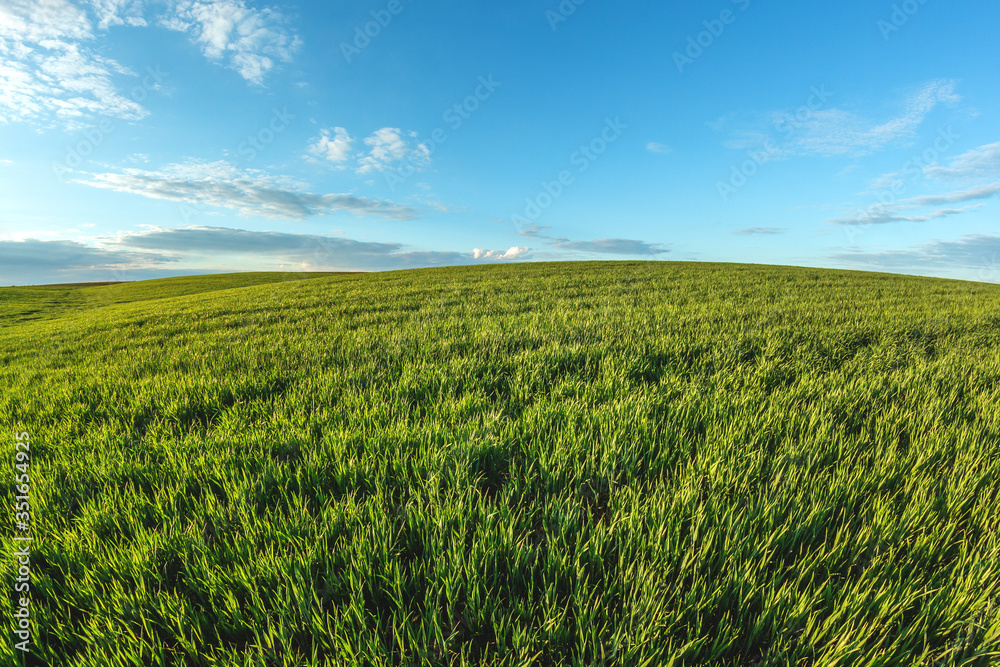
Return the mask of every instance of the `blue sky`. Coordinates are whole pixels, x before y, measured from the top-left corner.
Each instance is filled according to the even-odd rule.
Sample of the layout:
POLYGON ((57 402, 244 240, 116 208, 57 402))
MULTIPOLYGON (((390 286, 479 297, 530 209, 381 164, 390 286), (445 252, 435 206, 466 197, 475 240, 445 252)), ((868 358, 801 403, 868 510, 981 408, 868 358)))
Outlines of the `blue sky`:
POLYGON ((459 264, 592 259, 628 259, 745 262, 890 271, 1000 282, 1000 86, 1000 49, 995 38, 1000 6, 987 0, 811 3, 730 0, 615 3, 574 0, 461 5, 423 0, 276 3, 241 0, 0 0, 0 284, 120 280, 233 270, 378 270, 459 264))

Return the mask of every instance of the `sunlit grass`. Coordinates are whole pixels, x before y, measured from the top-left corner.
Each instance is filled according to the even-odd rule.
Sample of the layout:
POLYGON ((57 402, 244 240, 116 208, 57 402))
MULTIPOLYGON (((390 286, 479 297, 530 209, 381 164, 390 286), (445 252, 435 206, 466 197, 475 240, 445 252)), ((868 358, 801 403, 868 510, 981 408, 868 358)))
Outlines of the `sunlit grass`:
MULTIPOLYGON (((78 288, 39 301, 37 318, 0 329, 0 419, 12 461, 14 430, 32 433, 34 656, 52 666, 183 665, 987 665, 1000 654, 1000 288, 922 278, 788 268, 650 263, 517 265, 326 277, 225 288, 187 278, 183 290, 147 284, 78 288)), ((14 559, 4 553, 4 590, 13 591, 14 559)), ((12 470, 2 481, 8 508, 14 497, 12 470)))

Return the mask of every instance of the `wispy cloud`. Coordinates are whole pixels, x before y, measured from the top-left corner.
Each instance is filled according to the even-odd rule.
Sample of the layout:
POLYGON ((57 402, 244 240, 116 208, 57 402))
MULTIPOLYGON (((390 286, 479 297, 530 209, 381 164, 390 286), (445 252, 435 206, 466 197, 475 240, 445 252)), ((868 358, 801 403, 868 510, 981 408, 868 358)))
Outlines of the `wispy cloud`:
POLYGON ((547 239, 552 238, 543 233, 546 230, 551 229, 551 226, 545 225, 539 225, 530 223, 517 230, 517 234, 522 236, 547 239))
POLYGON ((862 155, 878 151, 889 146, 914 137, 917 130, 932 110, 942 103, 955 104, 962 99, 957 93, 955 81, 939 80, 926 83, 906 97, 901 114, 884 121, 872 121, 847 111, 835 109, 815 112, 815 120, 807 120, 797 144, 801 151, 822 155, 862 155))
POLYGON ((670 252, 660 244, 650 244, 640 240, 609 238, 590 241, 580 241, 558 240, 554 245, 557 249, 579 251, 597 254, 606 254, 628 256, 650 256, 664 254, 670 252))
POLYGON ((1000 143, 993 143, 969 151, 953 159, 947 167, 936 165, 929 166, 924 171, 925 175, 933 178, 946 179, 966 179, 1000 175, 1000 143))
POLYGON ((939 195, 925 195, 904 200, 899 203, 904 205, 925 206, 935 206, 973 201, 991 198, 1000 192, 1000 182, 987 185, 979 186, 961 191, 939 195))
POLYGON ((838 177, 843 177, 862 169, 862 165, 857 163, 846 166, 835 175, 838 177))
POLYGON ((373 215, 395 220, 412 220, 418 216, 414 209, 389 202, 370 199, 351 194, 316 194, 305 191, 300 185, 276 179, 258 170, 239 170, 225 161, 211 163, 193 162, 169 166, 160 171, 149 171, 129 168, 116 173, 90 174, 76 181, 85 185, 189 204, 211 206, 233 210, 244 216, 261 216, 278 219, 300 220, 313 216, 328 215, 338 212, 350 212, 362 215, 373 215))
POLYGON ((645 242, 641 240, 614 238, 606 238, 588 241, 574 240, 564 237, 553 237, 546 232, 551 227, 530 223, 519 225, 515 225, 517 233, 522 236, 540 239, 547 245, 557 250, 607 255, 634 256, 654 256, 671 252, 662 244, 645 242))
POLYGON ((787 228, 773 227, 752 227, 733 231, 735 235, 747 236, 756 235, 779 235, 787 232, 787 228))
POLYGON ((658 154, 669 154, 673 152, 671 148, 664 144, 657 142, 651 142, 647 144, 646 149, 650 152, 658 154))
POLYGON ((724 118, 710 125, 717 130, 730 132, 732 136, 725 144, 729 148, 744 150, 755 150, 769 147, 769 156, 771 160, 801 155, 858 157, 871 154, 913 139, 928 115, 940 104, 954 105, 962 99, 956 92, 957 82, 949 80, 934 80, 926 83, 904 95, 898 114, 886 119, 876 120, 844 108, 815 108, 801 118, 793 111, 783 110, 770 113, 751 122, 738 122, 732 117, 724 118))
POLYGON ((854 215, 829 219, 830 224, 841 225, 885 224, 899 222, 925 222, 961 214, 979 207, 974 206, 957 209, 940 209, 924 214, 905 215, 901 212, 910 207, 888 206, 877 206, 865 211, 860 212, 854 215))

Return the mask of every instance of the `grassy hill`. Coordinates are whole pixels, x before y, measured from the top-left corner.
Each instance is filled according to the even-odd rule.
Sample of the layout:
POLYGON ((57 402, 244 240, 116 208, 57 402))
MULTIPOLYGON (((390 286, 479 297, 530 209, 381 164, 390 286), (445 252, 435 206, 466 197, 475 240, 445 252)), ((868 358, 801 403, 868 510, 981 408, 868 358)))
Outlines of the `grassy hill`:
MULTIPOLYGON (((0 327, 0 418, 8 460, 14 463, 14 431, 30 432, 32 619, 37 663, 56 666, 230 665, 988 665, 1000 652, 1000 287, 935 279, 776 267, 669 263, 580 263, 514 265, 318 277, 211 277, 121 285, 0 290, 8 326, 0 327)), ((17 561, 9 548, 2 555, 4 591, 13 591, 17 561)), ((14 471, 10 467, 1 487, 13 523, 14 471)), ((13 635, 13 593, 5 597, 3 635, 13 635)), ((14 661, 13 639, 2 644, 4 665, 14 661)))
POLYGON ((322 276, 344 274, 321 273, 297 273, 259 272, 169 278, 137 282, 80 284, 66 284, 0 288, 0 327, 36 320, 50 319, 77 311, 93 315, 96 309, 108 305, 161 299, 286 281, 307 279, 322 276))

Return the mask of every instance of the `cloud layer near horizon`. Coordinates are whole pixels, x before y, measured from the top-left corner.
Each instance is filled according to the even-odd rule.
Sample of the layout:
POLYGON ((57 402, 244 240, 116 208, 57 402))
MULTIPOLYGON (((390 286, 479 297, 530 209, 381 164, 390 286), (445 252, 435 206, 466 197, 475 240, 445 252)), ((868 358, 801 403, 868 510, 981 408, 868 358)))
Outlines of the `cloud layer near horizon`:
POLYGON ((0 284, 18 284, 86 281, 129 280, 166 275, 219 272, 218 262, 232 270, 389 270, 510 261, 529 257, 530 248, 513 247, 504 252, 478 249, 468 252, 410 250, 402 243, 361 241, 335 236, 267 231, 256 231, 226 227, 194 226, 175 228, 148 226, 146 230, 88 239, 88 243, 76 240, 41 240, 34 238, 0 241, 0 284))
POLYGON ((980 234, 971 234, 954 241, 934 241, 914 246, 905 250, 876 252, 852 251, 833 254, 830 258, 840 262, 872 269, 880 269, 928 272, 945 268, 971 271, 973 279, 986 282, 1000 282, 1000 236, 980 234))

